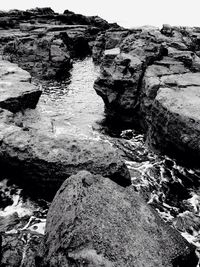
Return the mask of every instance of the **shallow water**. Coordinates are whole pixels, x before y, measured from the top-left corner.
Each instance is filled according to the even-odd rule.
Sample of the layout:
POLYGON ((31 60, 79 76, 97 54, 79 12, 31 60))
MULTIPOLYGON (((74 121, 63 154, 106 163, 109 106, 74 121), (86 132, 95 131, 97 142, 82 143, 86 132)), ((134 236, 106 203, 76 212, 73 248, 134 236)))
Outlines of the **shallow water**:
POLYGON ((87 58, 75 62, 71 71, 69 79, 61 83, 56 82, 48 83, 43 82, 43 90, 44 90, 36 109, 34 111, 30 110, 25 112, 23 116, 23 124, 29 127, 33 127, 39 129, 51 131, 56 135, 65 134, 71 134, 81 136, 93 137, 95 134, 94 128, 98 128, 98 122, 104 118, 104 107, 103 102, 100 97, 98 97, 93 88, 93 82, 97 77, 100 69, 94 65, 91 58, 87 58))
MULTIPOLYGON (((62 134, 72 134, 91 138, 96 137, 108 140, 116 147, 120 150, 130 171, 133 185, 137 191, 141 193, 149 204, 153 205, 163 219, 168 222, 179 231, 190 242, 196 245, 200 251, 200 170, 188 169, 179 165, 173 160, 163 156, 159 156, 150 151, 144 142, 143 136, 130 129, 122 132, 120 138, 114 138, 106 134, 108 132, 116 132, 116 136, 119 135, 119 129, 113 129, 105 123, 104 110, 104 106, 101 98, 97 96, 93 88, 93 83, 99 72, 99 68, 94 66, 90 57, 84 60, 75 62, 70 76, 68 80, 61 84, 55 83, 43 83, 44 92, 37 107, 34 111, 27 111, 24 115, 25 119, 24 124, 28 126, 43 130, 45 128, 57 135, 62 134)), ((49 204, 42 200, 35 203, 23 195, 23 191, 14 185, 7 185, 7 180, 3 180, 0 185, 2 203, 0 213, 0 218, 13 218, 16 222, 16 215, 24 223, 8 224, 6 230, 9 233, 20 231, 44 233, 45 218, 49 204)))

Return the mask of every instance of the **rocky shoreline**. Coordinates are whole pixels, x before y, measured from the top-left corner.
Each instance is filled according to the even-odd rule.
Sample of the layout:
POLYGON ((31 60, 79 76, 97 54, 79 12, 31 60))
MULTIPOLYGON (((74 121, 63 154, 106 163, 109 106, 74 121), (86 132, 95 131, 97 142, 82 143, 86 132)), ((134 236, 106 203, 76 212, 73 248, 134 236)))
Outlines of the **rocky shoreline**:
MULTIPOLYGON (((199 118, 198 114, 199 98, 199 64, 200 60, 199 55, 199 28, 173 27, 166 25, 161 30, 152 28, 135 29, 135 33, 130 33, 116 46, 120 49, 116 52, 107 54, 102 58, 101 71, 101 76, 95 81, 95 91, 101 96, 104 101, 108 115, 113 119, 138 127, 146 133, 147 141, 151 147, 157 150, 179 159, 185 163, 198 167, 199 159, 199 118)), ((114 44, 111 48, 117 48, 114 44)))
POLYGON ((193 157, 198 164, 199 147, 198 92, 199 85, 198 76, 199 66, 198 29, 183 29, 166 26, 160 31, 156 29, 138 29, 126 30, 115 24, 110 24, 98 17, 85 17, 66 10, 63 15, 55 13, 49 8, 24 11, 13 10, 7 13, 0 13, 0 40, 3 58, 0 62, 0 122, 1 126, 0 163, 2 173, 27 190, 28 194, 52 201, 47 216, 45 235, 36 235, 32 232, 25 238, 29 238, 28 247, 20 232, 8 232, 13 221, 20 220, 12 217, 0 218, 1 241, 0 258, 0 266, 29 266, 33 267, 62 266, 174 266, 197 266, 198 260, 195 251, 195 246, 189 243, 174 229, 163 221, 152 207, 146 203, 131 185, 131 176, 125 163, 118 150, 108 141, 80 138, 67 134, 56 135, 51 126, 47 129, 26 125, 24 113, 27 109, 35 109, 43 90, 32 81, 32 77, 42 80, 49 79, 65 80, 76 59, 91 55, 96 63, 101 63, 101 75, 96 81, 94 86, 97 93, 103 98, 108 116, 112 119, 122 121, 130 125, 136 125, 146 132, 147 140, 150 145, 165 153, 171 153, 177 157, 180 154, 187 159, 193 157))

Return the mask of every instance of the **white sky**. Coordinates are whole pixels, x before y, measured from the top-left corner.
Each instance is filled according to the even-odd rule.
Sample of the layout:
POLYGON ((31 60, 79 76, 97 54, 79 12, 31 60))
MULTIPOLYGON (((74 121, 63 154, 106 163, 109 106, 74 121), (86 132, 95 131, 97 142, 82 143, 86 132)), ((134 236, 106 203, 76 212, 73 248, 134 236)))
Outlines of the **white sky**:
POLYGON ((151 0, 140 0, 136 1, 132 0, 86 0, 0 0, 0 10, 19 9, 25 9, 37 7, 51 7, 54 11, 62 13, 66 9, 86 15, 98 15, 110 22, 117 22, 121 25, 127 27, 147 25, 160 26, 165 23, 178 26, 180 25, 187 26, 200 26, 200 0, 151 0))

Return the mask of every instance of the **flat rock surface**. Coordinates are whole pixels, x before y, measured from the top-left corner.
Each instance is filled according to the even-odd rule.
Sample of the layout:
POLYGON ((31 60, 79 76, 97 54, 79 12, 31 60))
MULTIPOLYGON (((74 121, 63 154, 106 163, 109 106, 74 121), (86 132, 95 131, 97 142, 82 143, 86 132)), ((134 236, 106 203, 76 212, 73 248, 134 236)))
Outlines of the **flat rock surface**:
POLYGON ((18 65, 5 60, 0 60, 0 80, 2 81, 6 80, 20 82, 30 82, 31 80, 31 75, 26 71, 17 66, 18 65))
POLYGON ((194 248, 181 237, 174 229, 163 223, 156 213, 145 203, 132 187, 124 188, 111 181, 111 180, 98 175, 93 175, 87 171, 82 171, 66 180, 57 193, 51 205, 47 216, 46 235, 45 239, 46 247, 46 252, 44 258, 46 266, 99 266, 133 266, 138 267, 142 266, 146 267, 195 266, 197 260, 194 254, 194 248))
POLYGON ((38 102, 40 96, 42 92, 38 87, 30 83, 31 77, 29 73, 23 70, 16 65, 4 60, 0 60, 0 107, 8 110, 14 113, 27 108, 35 108, 38 102))
POLYGON ((65 134, 57 136, 44 131, 42 133, 36 130, 26 128, 20 125, 21 127, 16 126, 12 120, 11 124, 8 116, 8 120, 1 123, 1 130, 0 135, 2 141, 0 147, 0 161, 5 172, 8 173, 11 171, 11 175, 15 174, 17 182, 30 189, 34 187, 43 193, 43 197, 48 196, 49 198, 54 195, 63 181, 71 175, 81 170, 86 169, 94 173, 101 174, 110 178, 121 184, 128 185, 131 183, 130 179, 130 175, 126 166, 116 150, 112 146, 109 142, 99 140, 79 138, 65 134), (33 187, 29 187, 31 183, 33 187))

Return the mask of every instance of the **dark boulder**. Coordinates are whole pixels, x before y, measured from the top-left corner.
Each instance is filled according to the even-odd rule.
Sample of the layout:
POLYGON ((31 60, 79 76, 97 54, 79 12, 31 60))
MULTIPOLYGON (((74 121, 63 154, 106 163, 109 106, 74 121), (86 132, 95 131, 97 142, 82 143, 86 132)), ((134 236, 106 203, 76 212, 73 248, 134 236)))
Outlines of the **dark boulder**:
POLYGON ((153 210, 143 200, 134 190, 132 187, 125 188, 121 187, 109 179, 83 171, 66 180, 57 193, 51 205, 47 216, 47 220, 45 241, 46 249, 44 257, 44 266, 54 267, 65 266, 132 266, 159 267, 163 266, 167 267, 184 266, 196 266, 198 260, 195 254, 195 248, 186 241, 176 230, 165 224, 153 210))

